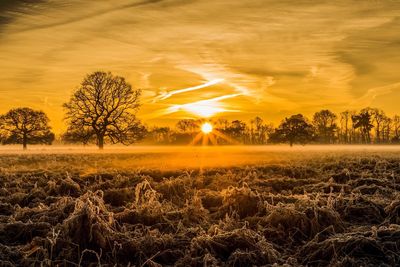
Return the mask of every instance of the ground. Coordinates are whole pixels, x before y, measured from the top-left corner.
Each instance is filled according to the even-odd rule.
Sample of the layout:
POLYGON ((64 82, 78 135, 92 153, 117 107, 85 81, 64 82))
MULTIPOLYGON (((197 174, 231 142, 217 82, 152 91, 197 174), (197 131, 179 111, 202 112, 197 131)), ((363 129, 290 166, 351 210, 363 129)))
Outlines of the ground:
POLYGON ((34 148, 24 154, 14 148, 0 150, 0 266, 97 266, 263 266, 400 266, 400 147, 244 147, 203 147, 138 147, 109 149, 99 153, 92 148, 34 148))

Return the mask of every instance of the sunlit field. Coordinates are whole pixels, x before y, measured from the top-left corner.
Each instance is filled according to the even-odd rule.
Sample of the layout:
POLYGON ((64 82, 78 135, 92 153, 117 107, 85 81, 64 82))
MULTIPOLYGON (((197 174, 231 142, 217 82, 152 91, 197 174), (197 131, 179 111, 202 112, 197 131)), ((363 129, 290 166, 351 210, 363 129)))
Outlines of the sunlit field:
POLYGON ((84 171, 88 168, 95 168, 99 170, 122 169, 155 169, 159 170, 190 169, 198 169, 215 167, 248 166, 276 163, 287 163, 300 160, 315 159, 330 157, 374 155, 400 155, 400 147, 387 145, 377 146, 349 145, 332 145, 328 146, 318 145, 299 146, 291 147, 284 145, 258 146, 247 146, 238 145, 234 146, 112 146, 106 147, 103 151, 99 151, 96 146, 32 146, 28 151, 22 151, 19 146, 10 146, 0 147, 0 153, 4 160, 16 160, 25 159, 22 165, 16 167, 21 168, 25 164, 30 168, 43 168, 67 164, 74 168, 84 171))
POLYGON ((298 146, 292 148, 284 146, 241 146, 121 147, 107 148, 101 152, 91 147, 31 147, 26 152, 17 147, 2 147, 0 154, 0 266, 7 266, 154 266, 282 266, 395 266, 400 264, 400 149, 396 146, 298 146))

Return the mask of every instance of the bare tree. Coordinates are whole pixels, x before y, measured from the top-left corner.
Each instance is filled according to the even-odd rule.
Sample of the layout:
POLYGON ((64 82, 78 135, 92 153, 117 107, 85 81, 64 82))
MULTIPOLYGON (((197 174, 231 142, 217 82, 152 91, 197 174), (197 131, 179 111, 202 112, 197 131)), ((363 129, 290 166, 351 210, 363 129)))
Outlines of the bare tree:
POLYGON ((192 133, 199 130, 199 122, 193 119, 182 119, 177 122, 176 127, 178 130, 184 133, 192 133))
POLYGON ((389 143, 391 138, 393 122, 392 119, 386 116, 385 116, 383 121, 382 124, 382 141, 386 143, 389 143))
POLYGON ((315 113, 313 117, 313 124, 316 130, 317 137, 319 138, 322 143, 334 143, 335 139, 335 135, 337 128, 336 120, 337 118, 336 114, 328 110, 322 110, 320 111, 315 113))
POLYGON ((27 149, 27 144, 51 144, 54 140, 54 135, 51 131, 51 127, 48 125, 49 119, 43 111, 36 111, 30 108, 20 108, 12 109, 4 115, 0 116, 0 122, 1 140, 3 144, 23 144, 23 149, 27 149))
POLYGON ((384 140, 381 139, 384 139, 382 135, 385 130, 383 126, 384 126, 384 124, 387 119, 386 115, 385 115, 384 111, 376 108, 372 108, 372 109, 367 108, 366 110, 370 110, 370 114, 372 115, 372 122, 374 123, 375 127, 375 139, 376 143, 380 143, 384 140))
POLYGON ((224 118, 218 118, 216 122, 215 121, 216 127, 217 128, 222 131, 227 131, 225 130, 229 127, 229 123, 230 124, 228 120, 224 118))
POLYGON ((257 116, 252 120, 250 122, 251 126, 250 128, 251 144, 266 144, 268 135, 273 131, 273 126, 270 124, 265 124, 262 118, 261 118, 257 116))
POLYGON ((85 142, 95 137, 99 149, 103 149, 105 141, 109 141, 115 143, 129 144, 134 142, 143 137, 145 129, 136 118, 135 114, 139 107, 139 98, 142 91, 132 89, 131 85, 125 81, 123 77, 113 75, 109 72, 95 72, 86 76, 80 86, 71 97, 68 103, 63 105, 66 110, 66 119, 68 123, 67 135, 69 133, 80 141, 85 142))
POLYGON ((400 142, 400 117, 399 115, 395 115, 392 120, 393 124, 393 136, 392 141, 396 143, 400 142))
POLYGON ((247 127, 246 123, 240 120, 233 120, 229 126, 225 131, 226 134, 234 139, 243 143, 246 143, 247 141, 247 137, 246 133, 247 127))
POLYGON ((354 114, 355 116, 355 111, 354 111, 347 110, 341 113, 340 114, 340 118, 342 141, 343 142, 347 144, 347 143, 351 143, 353 141, 351 137, 352 124, 352 120, 351 119, 354 114))

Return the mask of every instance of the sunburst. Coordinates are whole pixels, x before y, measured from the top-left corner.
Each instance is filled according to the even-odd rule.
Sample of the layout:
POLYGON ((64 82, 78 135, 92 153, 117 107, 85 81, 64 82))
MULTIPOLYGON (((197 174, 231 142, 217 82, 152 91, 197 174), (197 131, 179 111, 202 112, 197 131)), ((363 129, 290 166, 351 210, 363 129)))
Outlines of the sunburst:
POLYGON ((231 144, 239 144, 237 141, 227 136, 215 127, 214 126, 211 121, 205 121, 207 122, 202 122, 199 126, 200 130, 194 138, 190 145, 202 144, 204 146, 211 144, 214 145, 218 145, 218 139, 222 139, 226 141, 231 144))

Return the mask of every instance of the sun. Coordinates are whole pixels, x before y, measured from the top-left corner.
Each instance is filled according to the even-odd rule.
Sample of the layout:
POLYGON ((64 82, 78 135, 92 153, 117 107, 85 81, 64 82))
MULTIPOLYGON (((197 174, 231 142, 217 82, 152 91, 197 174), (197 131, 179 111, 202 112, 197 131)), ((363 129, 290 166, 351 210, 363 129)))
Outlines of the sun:
POLYGON ((208 134, 212 132, 213 128, 213 126, 208 122, 205 123, 201 125, 201 130, 204 134, 208 134))

